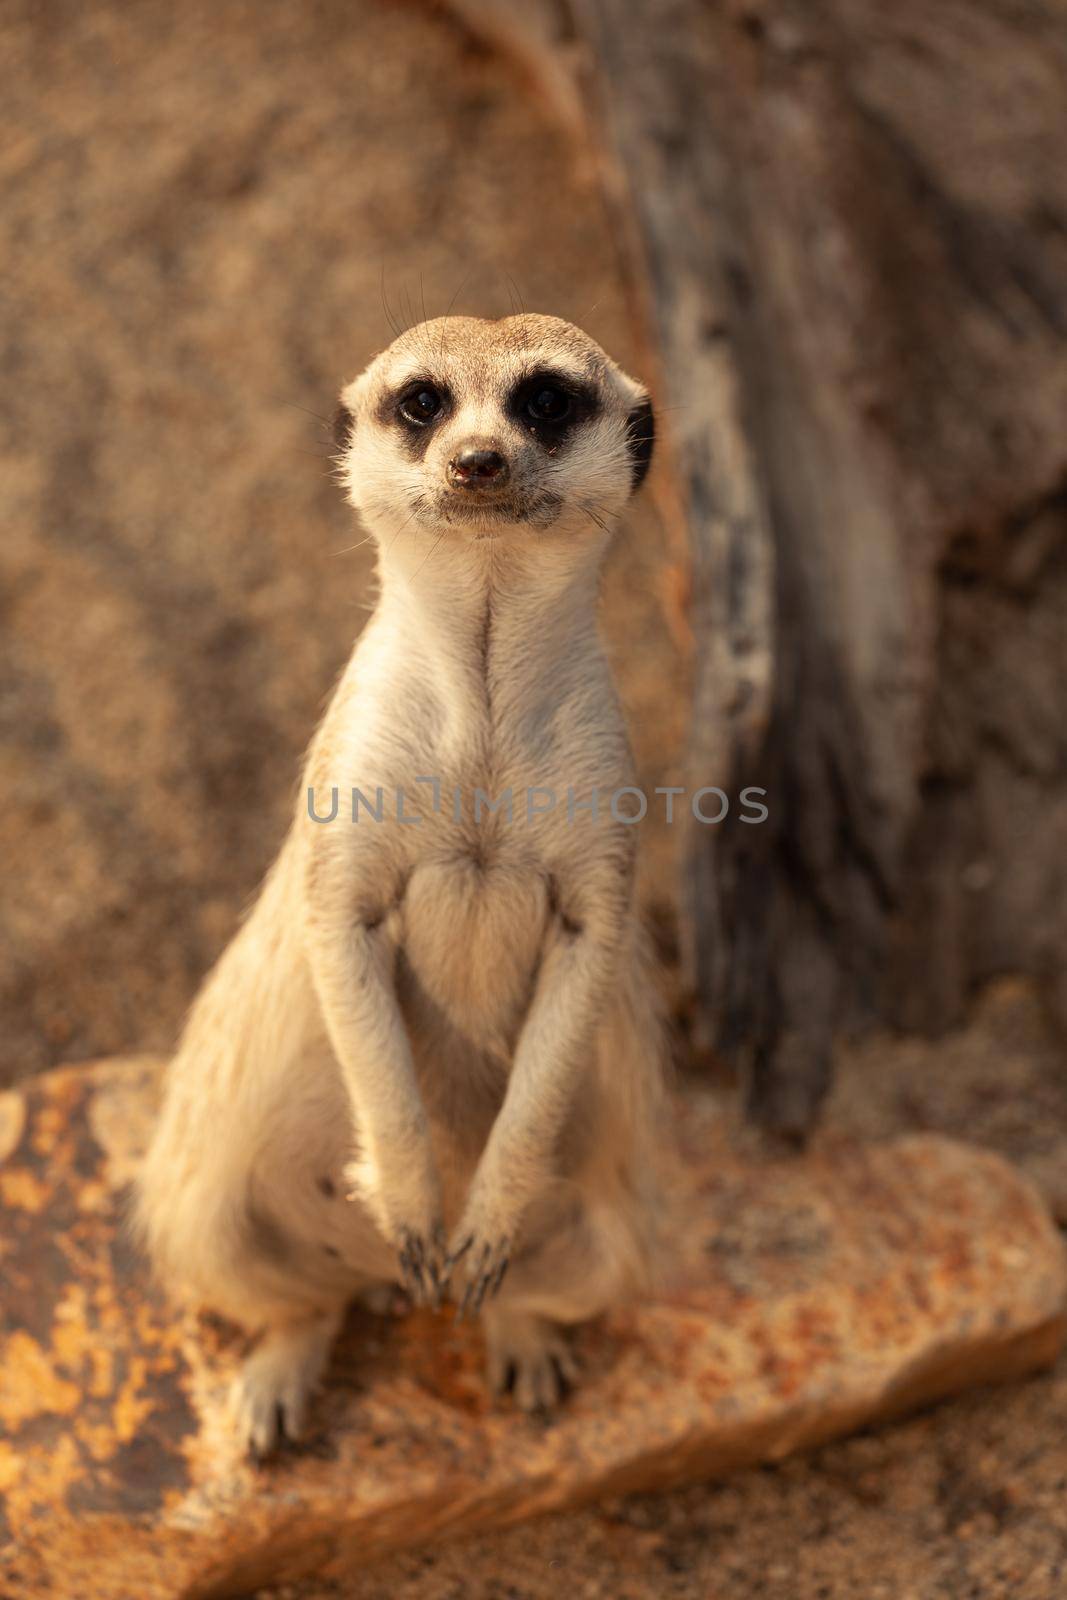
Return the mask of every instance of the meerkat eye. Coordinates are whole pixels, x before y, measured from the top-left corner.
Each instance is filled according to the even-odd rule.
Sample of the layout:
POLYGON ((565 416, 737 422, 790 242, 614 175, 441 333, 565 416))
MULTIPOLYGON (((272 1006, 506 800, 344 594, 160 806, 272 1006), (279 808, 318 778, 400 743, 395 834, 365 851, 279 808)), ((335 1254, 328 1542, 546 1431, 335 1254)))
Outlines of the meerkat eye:
POLYGON ((558 422, 567 417, 571 409, 571 397, 566 391, 555 385, 544 384, 538 387, 530 396, 526 404, 527 413, 535 422, 558 422))
POLYGON ((549 455, 555 455, 563 446, 575 427, 595 416, 599 408, 598 396, 594 385, 547 369, 531 373, 517 384, 508 397, 506 407, 508 414, 536 440, 549 455))
POLYGON ((425 427, 438 418, 444 410, 444 397, 440 390, 430 383, 419 383, 404 393, 398 404, 398 413, 402 420, 411 425, 418 427, 425 427))

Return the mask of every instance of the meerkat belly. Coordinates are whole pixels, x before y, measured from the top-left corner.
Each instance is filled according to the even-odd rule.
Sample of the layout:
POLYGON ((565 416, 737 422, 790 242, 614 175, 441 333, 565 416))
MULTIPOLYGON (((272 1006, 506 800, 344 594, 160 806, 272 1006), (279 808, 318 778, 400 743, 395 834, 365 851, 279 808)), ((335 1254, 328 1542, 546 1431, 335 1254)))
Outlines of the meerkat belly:
POLYGON ((532 865, 504 861, 486 862, 468 853, 455 853, 421 863, 408 880, 402 911, 400 996, 416 1039, 431 1035, 438 1052, 449 1043, 506 1063, 531 998, 550 912, 545 876, 532 865))

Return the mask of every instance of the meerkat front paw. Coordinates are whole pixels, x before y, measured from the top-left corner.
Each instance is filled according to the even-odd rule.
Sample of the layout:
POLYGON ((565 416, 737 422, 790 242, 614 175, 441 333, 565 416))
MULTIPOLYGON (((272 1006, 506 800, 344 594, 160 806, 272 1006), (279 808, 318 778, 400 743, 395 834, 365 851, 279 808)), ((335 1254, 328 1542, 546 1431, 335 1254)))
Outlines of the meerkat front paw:
POLYGON ((468 1232, 446 1258, 446 1270, 450 1280, 454 1269, 461 1263, 461 1295, 457 1303, 457 1321, 461 1321, 469 1314, 477 1314, 486 1299, 495 1296, 502 1283, 510 1262, 512 1243, 509 1235, 499 1234, 492 1238, 483 1238, 472 1232, 468 1232))
POLYGON ((399 1230, 398 1259, 402 1287, 415 1304, 428 1304, 435 1308, 439 1307, 447 1279, 447 1267, 445 1253, 446 1242, 443 1223, 437 1221, 429 1231, 417 1231, 405 1226, 399 1230))
POLYGON ((366 1206, 384 1238, 397 1252, 399 1283, 414 1304, 438 1307, 447 1281, 446 1243, 438 1181, 432 1172, 414 1168, 396 1179, 384 1180, 380 1169, 370 1169, 365 1159, 350 1162, 345 1170, 349 1199, 366 1206))
POLYGON ((463 1218, 453 1237, 446 1265, 450 1280, 457 1273, 457 1286, 451 1293, 458 1306, 457 1316, 460 1321, 469 1313, 476 1314, 487 1299, 491 1300, 500 1288, 508 1268, 517 1231, 518 1218, 511 1215, 491 1183, 476 1177, 463 1218))
POLYGON ((283 1439, 298 1440, 304 1428, 308 1404, 321 1379, 331 1347, 343 1317, 340 1311, 307 1320, 268 1329, 247 1359, 233 1386, 231 1404, 239 1434, 247 1451, 259 1460, 269 1454, 283 1439))
POLYGON ((489 1384, 495 1394, 511 1393, 516 1403, 526 1411, 550 1409, 558 1404, 578 1379, 578 1366, 562 1332, 546 1319, 526 1313, 494 1308, 485 1314, 489 1384))

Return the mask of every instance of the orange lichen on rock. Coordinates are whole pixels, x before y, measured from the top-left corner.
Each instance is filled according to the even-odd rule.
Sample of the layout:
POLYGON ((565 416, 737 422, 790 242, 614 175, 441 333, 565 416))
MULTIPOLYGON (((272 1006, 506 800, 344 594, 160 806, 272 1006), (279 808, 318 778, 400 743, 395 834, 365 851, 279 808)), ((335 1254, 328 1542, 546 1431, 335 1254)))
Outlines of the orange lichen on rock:
POLYGON ((0 1102, 0 1591, 7 1600, 125 1600, 130 1595, 215 1600, 311 1570, 333 1573, 413 1540, 486 1527, 612 1493, 706 1477, 793 1451, 969 1385, 1019 1376, 1052 1361, 1063 1339, 1067 1270, 1060 1240, 1036 1194, 1001 1158, 929 1135, 864 1146, 826 1137, 808 1156, 772 1159, 734 1149, 711 1097, 689 1093, 676 1109, 663 1282, 658 1298, 584 1330, 577 1339, 585 1380, 555 1418, 537 1420, 491 1404, 482 1380, 478 1332, 425 1312, 397 1321, 354 1311, 304 1446, 257 1470, 241 1457, 228 1424, 225 1395, 244 1342, 222 1323, 167 1307, 131 1246, 125 1228, 126 1193, 158 1099, 159 1064, 143 1059, 51 1073, 0 1102))

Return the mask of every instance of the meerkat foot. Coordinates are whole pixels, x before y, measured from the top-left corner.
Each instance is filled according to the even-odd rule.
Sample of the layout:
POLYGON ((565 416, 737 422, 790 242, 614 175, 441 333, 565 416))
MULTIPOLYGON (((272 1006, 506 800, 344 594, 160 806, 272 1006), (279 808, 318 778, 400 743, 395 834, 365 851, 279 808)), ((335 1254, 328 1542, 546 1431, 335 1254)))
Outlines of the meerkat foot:
POLYGON ((284 1438, 295 1442, 303 1430, 310 1398, 320 1381, 343 1315, 339 1311, 310 1319, 268 1328, 247 1359, 235 1383, 232 1402, 240 1437, 251 1455, 258 1459, 268 1455, 284 1438))
POLYGON ((550 1409, 560 1402, 579 1377, 578 1365, 561 1330, 547 1319, 526 1313, 494 1308, 484 1316, 488 1355, 488 1379, 492 1391, 497 1394, 511 1393, 517 1405, 527 1411, 550 1409))

